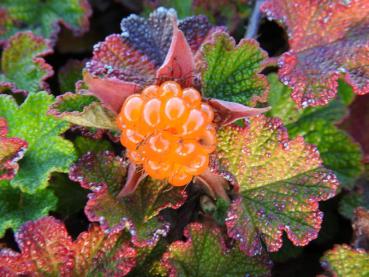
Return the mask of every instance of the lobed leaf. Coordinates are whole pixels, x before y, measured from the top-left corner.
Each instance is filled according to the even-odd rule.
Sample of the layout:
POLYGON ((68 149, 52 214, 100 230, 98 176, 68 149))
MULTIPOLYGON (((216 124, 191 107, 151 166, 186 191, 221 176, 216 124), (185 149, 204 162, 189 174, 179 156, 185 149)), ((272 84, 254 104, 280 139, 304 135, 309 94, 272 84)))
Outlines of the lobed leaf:
POLYGON ((95 274, 104 274, 104 276, 125 276, 136 263, 136 252, 129 244, 129 242, 124 234, 118 233, 107 235, 96 225, 91 226, 88 231, 83 233, 73 242, 66 229, 63 223, 51 217, 44 217, 36 221, 30 221, 23 225, 21 229, 16 234, 16 240, 21 251, 20 253, 7 249, 3 249, 0 253, 0 273, 10 276, 30 275, 35 276, 95 276, 95 274))
POLYGON ((76 94, 68 92, 64 94, 57 97, 55 103, 51 105, 49 109, 48 114, 58 118, 62 119, 71 123, 85 127, 89 127, 101 129, 117 129, 116 119, 116 115, 114 113, 103 106, 98 98, 92 95, 86 94, 76 94))
POLYGON ((286 232, 289 239, 296 245, 301 246, 316 238, 322 221, 322 214, 318 209, 318 201, 326 200, 334 196, 338 183, 334 174, 323 167, 318 152, 314 146, 305 143, 301 136, 289 141, 287 133, 280 120, 258 115, 260 116, 250 118, 245 127, 228 126, 218 130, 218 141, 217 154, 220 161, 220 168, 232 173, 237 179, 239 186, 239 197, 231 204, 226 222, 229 235, 240 242, 240 248, 249 255, 261 254, 263 241, 269 251, 276 251, 282 246, 282 231, 286 232))
POLYGON ((75 152, 72 143, 58 136, 69 128, 69 124, 61 120, 52 118, 46 114, 48 108, 54 100, 54 97, 44 92, 30 93, 24 103, 19 107, 12 96, 6 95, 0 95, 0 117, 4 117, 7 120, 9 128, 9 136, 15 136, 28 142, 28 148, 23 157, 19 162, 20 169, 17 174, 10 182, 11 186, 19 188, 25 192, 32 193, 39 189, 45 188, 48 184, 48 180, 52 172, 68 172, 70 165, 75 159, 75 152))
POLYGON ((2 118, 0 118, 0 181, 5 179, 9 180, 14 177, 18 170, 19 166, 17 162, 23 157, 28 145, 24 140, 17 138, 7 138, 8 128, 7 130, 7 125, 6 121, 2 118))
POLYGON ((55 195, 50 190, 42 190, 33 194, 23 193, 17 188, 13 188, 8 181, 0 181, 0 237, 2 237, 7 229, 11 228, 15 231, 25 222, 29 220, 35 220, 43 216, 47 215, 49 211, 55 209, 57 202, 55 195))
POLYGON ((357 250, 353 249, 349 246, 344 244, 345 245, 336 245, 333 249, 326 252, 324 256, 323 255, 322 265, 333 274, 338 277, 364 277, 369 275, 369 254, 362 250, 357 250))
MULTIPOLYGON (((274 117, 279 117, 284 123, 288 131, 290 137, 294 138, 299 135, 303 136, 306 142, 316 145, 320 153, 320 156, 325 166, 334 171, 340 182, 344 186, 348 188, 352 186, 362 171, 362 166, 361 162, 362 156, 361 150, 359 145, 353 141, 351 137, 342 130, 338 129, 334 124, 340 121, 347 115, 348 111, 341 99, 334 100, 324 107, 311 107, 304 109, 299 109, 290 97, 291 89, 279 82, 276 75, 272 74, 268 76, 268 78, 271 88, 268 101, 272 108, 269 114, 274 117)), ((340 96, 349 93, 342 85, 338 92, 340 96)))
POLYGON ((205 97, 221 99, 228 101, 241 103, 245 105, 252 106, 258 102, 265 102, 267 97, 268 87, 267 81, 265 77, 259 74, 264 68, 267 55, 264 51, 260 49, 256 41, 243 39, 236 47, 234 40, 227 33, 221 32, 213 35, 212 42, 207 43, 203 46, 202 51, 204 65, 201 71, 202 77, 202 92, 205 97))
POLYGON ((89 200, 85 208, 85 212, 88 218, 93 222, 99 222, 104 230, 110 232, 127 228, 131 232, 133 242, 138 245, 154 245, 160 236, 167 233, 169 226, 168 224, 159 220, 158 215, 160 211, 168 207, 177 208, 182 205, 186 197, 186 193, 179 188, 175 188, 163 181, 154 180, 150 178, 146 178, 139 183, 135 191, 126 196, 122 197, 121 192, 127 182, 128 164, 120 157, 115 155, 111 152, 106 151, 95 154, 93 153, 88 153, 81 158, 71 169, 70 176, 72 180, 80 182, 83 187, 92 191, 89 196, 89 200))
POLYGON ((53 52, 53 51, 48 41, 29 32, 25 32, 23 33, 19 33, 11 37, 5 46, 1 57, 0 78, 0 92, 7 88, 12 90, 14 92, 21 92, 25 93, 30 92, 36 92, 42 89, 48 89, 48 84, 44 81, 54 74, 52 67, 44 61, 44 56, 45 56, 53 52))
POLYGON ((231 277, 242 276, 268 276, 270 273, 270 262, 264 257, 247 257, 237 248, 229 250, 226 247, 219 229, 207 227, 198 223, 192 223, 186 227, 184 234, 187 239, 187 242, 177 241, 171 244, 168 250, 164 255, 163 260, 163 265, 169 270, 169 276, 203 276, 220 277, 227 276, 231 277))
POLYGON ((0 14, 2 15, 2 19, 0 22, 0 43, 5 41, 12 35, 22 31, 29 30, 38 35, 55 41, 60 28, 60 23, 71 30, 77 35, 81 34, 87 31, 89 27, 89 18, 92 12, 89 4, 87 0, 67 0, 63 1, 53 0, 49 1, 35 0, 26 1, 20 0, 3 0, 0 7, 0 14))
POLYGON ((323 105, 336 96, 338 85, 337 81, 340 77, 344 77, 345 81, 353 87, 355 93, 361 95, 369 92, 368 48, 369 4, 366 0, 358 0, 342 2, 331 0, 317 1, 313 3, 305 0, 292 1, 284 0, 267 0, 261 8, 269 19, 274 19, 286 26, 288 31, 290 50, 279 58, 279 74, 281 81, 293 89, 292 97, 299 107, 323 105))

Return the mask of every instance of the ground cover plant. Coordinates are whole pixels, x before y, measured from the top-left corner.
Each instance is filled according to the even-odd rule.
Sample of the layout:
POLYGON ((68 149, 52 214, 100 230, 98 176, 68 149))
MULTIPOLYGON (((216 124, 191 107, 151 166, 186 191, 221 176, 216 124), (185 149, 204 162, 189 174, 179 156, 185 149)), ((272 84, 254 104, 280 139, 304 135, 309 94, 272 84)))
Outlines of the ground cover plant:
POLYGON ((306 0, 164 1, 37 0, 27 1, 1 0, 0 8, 0 276, 296 276, 369 276, 369 171, 368 167, 369 47, 369 0, 306 0))

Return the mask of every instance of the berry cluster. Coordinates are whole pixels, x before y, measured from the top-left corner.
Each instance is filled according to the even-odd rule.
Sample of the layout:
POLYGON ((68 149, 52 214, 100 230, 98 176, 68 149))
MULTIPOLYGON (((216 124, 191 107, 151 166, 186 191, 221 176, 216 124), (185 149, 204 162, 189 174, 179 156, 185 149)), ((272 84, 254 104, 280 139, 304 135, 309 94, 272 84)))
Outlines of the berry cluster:
POLYGON ((152 85, 144 89, 141 94, 135 94, 127 98, 118 117, 118 125, 122 131, 121 142, 127 149, 127 154, 130 160, 136 164, 142 165, 147 174, 156 179, 168 179, 168 182, 174 186, 182 186, 188 184, 193 177, 204 172, 208 166, 209 160, 209 154, 215 150, 216 142, 215 128, 212 122, 214 114, 210 106, 202 102, 200 93, 193 88, 182 89, 180 85, 173 81, 168 81, 159 86, 152 85))

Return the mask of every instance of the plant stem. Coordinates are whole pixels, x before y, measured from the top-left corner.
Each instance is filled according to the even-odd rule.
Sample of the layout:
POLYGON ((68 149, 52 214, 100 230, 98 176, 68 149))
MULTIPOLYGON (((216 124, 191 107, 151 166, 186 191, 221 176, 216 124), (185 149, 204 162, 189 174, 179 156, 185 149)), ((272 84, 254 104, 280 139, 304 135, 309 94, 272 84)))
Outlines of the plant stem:
POLYGON ((255 38, 257 34, 261 17, 260 8, 261 4, 265 1, 263 0, 256 0, 252 14, 249 21, 245 35, 245 38, 251 39, 249 38, 255 38))

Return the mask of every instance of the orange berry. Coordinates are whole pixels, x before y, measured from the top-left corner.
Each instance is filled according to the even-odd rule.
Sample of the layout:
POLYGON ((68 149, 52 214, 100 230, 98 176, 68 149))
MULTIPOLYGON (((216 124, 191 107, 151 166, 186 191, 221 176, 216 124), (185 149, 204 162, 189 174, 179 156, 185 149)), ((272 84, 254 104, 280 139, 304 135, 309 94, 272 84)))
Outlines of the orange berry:
POLYGON ((202 103, 201 105, 201 109, 206 116, 206 121, 210 123, 211 122, 213 121, 214 117, 214 113, 212 109, 208 104, 202 103))
POLYGON ((186 115, 188 111, 187 111, 184 100, 178 97, 173 97, 168 100, 165 105, 164 112, 165 117, 169 120, 169 125, 177 125, 184 121, 186 115))
POLYGON ((211 152, 215 151, 216 145, 216 131, 214 127, 212 126, 209 127, 203 131, 202 132, 199 136, 199 142, 202 147, 209 153, 213 153, 211 152))
POLYGON ((146 154, 148 158, 155 160, 163 160, 167 159, 170 155, 175 145, 176 138, 171 134, 167 132, 160 132, 159 134, 151 136, 147 141, 145 144, 145 154, 146 154))
POLYGON ((176 171, 170 175, 168 180, 170 184, 171 184, 174 186, 182 186, 186 185, 191 182, 193 176, 187 173, 183 170, 178 170, 176 171))
POLYGON ((196 108, 200 106, 201 102, 201 96, 199 92, 196 89, 192 88, 187 88, 183 90, 183 98, 189 106, 190 107, 196 108))
POLYGON ((209 162, 209 157, 208 153, 198 153, 198 154, 194 156, 192 160, 187 164, 186 163, 185 169, 186 173, 193 175, 198 175, 205 171, 207 169, 209 162))
POLYGON ((169 98, 175 96, 182 96, 182 90, 181 86, 177 83, 173 81, 167 81, 160 85, 160 97, 162 97, 164 99, 169 98))
POLYGON ((170 163, 164 162, 159 162, 151 160, 146 160, 144 164, 144 169, 148 175, 149 175, 154 178, 161 180, 169 177, 170 173, 172 167, 171 167, 170 163))
POLYGON ((189 114, 181 129, 182 133, 183 136, 187 137, 191 136, 192 137, 196 137, 196 134, 204 127, 205 123, 205 117, 203 113, 200 110, 196 109, 192 109, 189 114))
POLYGON ((159 96, 159 86, 155 85, 151 85, 147 87, 142 91, 142 95, 143 97, 148 99, 159 96))
POLYGON ((157 127, 160 123, 160 119, 161 101, 157 98, 153 98, 146 102, 143 108, 143 120, 149 127, 153 128, 157 127))
POLYGON ((192 140, 187 140, 189 141, 185 141, 179 142, 179 143, 175 150, 175 153, 178 159, 178 161, 183 162, 189 162, 190 159, 195 155, 196 155, 196 150, 197 152, 199 146, 197 142, 192 140))
POLYGON ((121 140, 122 145, 129 149, 136 149, 137 146, 145 137, 139 133, 131 129, 124 129, 122 132, 120 142, 121 140))
POLYGON ((127 124, 129 126, 133 126, 133 125, 138 123, 141 117, 142 113, 142 109, 144 102, 140 95, 138 95, 134 94, 134 95, 129 96, 126 100, 123 106, 122 111, 120 115, 120 122, 123 123, 127 124))
POLYGON ((214 113, 209 105, 201 102, 201 95, 195 88, 186 88, 182 91, 181 85, 173 81, 168 81, 158 86, 154 85, 146 87, 141 94, 136 94, 127 98, 117 119, 117 125, 122 130, 121 137, 121 144, 127 148, 127 155, 131 162, 141 165, 148 175, 157 179, 166 179, 174 186, 182 186, 190 183, 193 177, 199 175, 205 171, 209 163, 209 154, 215 150, 216 144, 216 133, 213 125, 214 113))
POLYGON ((142 164, 144 160, 144 158, 141 152, 141 151, 132 150, 128 150, 127 153, 127 157, 133 162, 137 164, 142 164))

